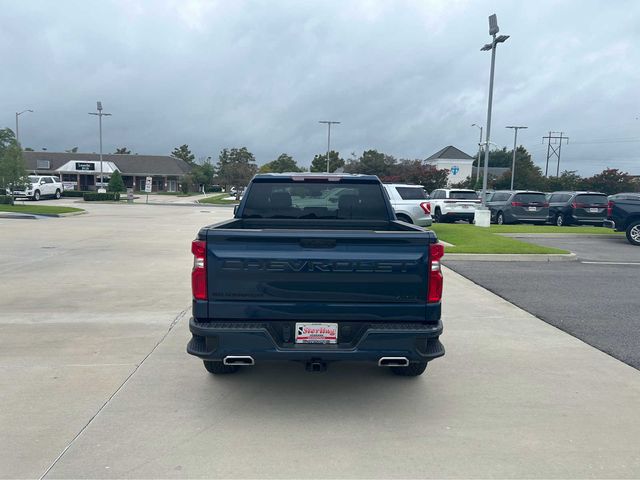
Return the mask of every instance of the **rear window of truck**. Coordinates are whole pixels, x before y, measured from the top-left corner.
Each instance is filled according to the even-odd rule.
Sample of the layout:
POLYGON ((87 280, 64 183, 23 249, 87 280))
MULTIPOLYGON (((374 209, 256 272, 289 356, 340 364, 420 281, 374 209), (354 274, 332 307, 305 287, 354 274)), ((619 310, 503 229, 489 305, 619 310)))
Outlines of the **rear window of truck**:
POLYGON ((404 200, 419 200, 428 199, 428 196, 423 188, 419 187, 394 187, 400 196, 404 200))
POLYGON ((471 200, 475 200, 479 198, 477 193, 476 192, 464 191, 451 191, 449 195, 450 200, 451 199, 458 199, 471 200))
POLYGON ((277 182, 254 182, 248 191, 242 218, 303 219, 374 220, 390 220, 380 183, 317 182, 301 182, 289 181, 277 182))

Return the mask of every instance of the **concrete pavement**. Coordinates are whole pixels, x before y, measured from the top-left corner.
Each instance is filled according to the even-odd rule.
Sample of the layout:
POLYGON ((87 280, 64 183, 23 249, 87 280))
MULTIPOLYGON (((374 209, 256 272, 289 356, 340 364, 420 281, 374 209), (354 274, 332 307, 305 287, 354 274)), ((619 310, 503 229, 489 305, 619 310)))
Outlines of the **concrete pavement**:
POLYGON ((0 313, 0 476, 61 478, 348 477, 365 478, 450 477, 627 478, 640 476, 640 372, 560 331, 447 269, 444 310, 446 356, 431 363, 425 376, 414 379, 396 377, 377 367, 361 365, 332 365, 326 374, 309 374, 298 364, 263 364, 229 377, 209 376, 198 360, 185 354, 191 257, 188 245, 200 225, 230 216, 230 209, 210 207, 183 209, 138 205, 87 205, 88 215, 60 219, 0 220, 0 280, 3 286, 0 313), (53 277, 38 273, 44 265, 56 273, 53 277))

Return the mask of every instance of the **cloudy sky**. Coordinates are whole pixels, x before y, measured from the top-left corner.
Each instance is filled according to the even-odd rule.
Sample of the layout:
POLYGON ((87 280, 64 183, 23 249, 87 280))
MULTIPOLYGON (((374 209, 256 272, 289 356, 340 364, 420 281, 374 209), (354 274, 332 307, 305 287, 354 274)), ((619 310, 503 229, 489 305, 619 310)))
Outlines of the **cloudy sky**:
POLYGON ((474 156, 479 133, 471 123, 485 124, 490 56, 479 48, 489 40, 487 15, 497 13, 501 32, 512 37, 498 48, 493 114, 492 141, 501 146, 513 144, 513 135, 506 125, 527 125, 518 140, 534 154, 534 161, 544 167, 546 149, 541 137, 550 130, 566 132, 570 143, 563 146, 561 167, 589 174, 609 166, 640 174, 640 1, 577 1, 329 0, 200 1, 194 0, 77 0, 1 0, 0 126, 15 127, 15 112, 31 107, 36 112, 21 115, 20 133, 23 146, 58 152, 76 146, 87 152, 97 151, 97 118, 88 115, 98 99, 113 116, 104 120, 105 152, 124 145, 139 153, 168 154, 176 145, 188 143, 197 157, 216 156, 221 148, 247 146, 262 164, 287 151, 303 166, 326 147, 326 128, 317 121, 327 119, 343 122, 332 130, 332 145, 346 158, 371 147, 400 158, 425 158, 449 143, 474 156))

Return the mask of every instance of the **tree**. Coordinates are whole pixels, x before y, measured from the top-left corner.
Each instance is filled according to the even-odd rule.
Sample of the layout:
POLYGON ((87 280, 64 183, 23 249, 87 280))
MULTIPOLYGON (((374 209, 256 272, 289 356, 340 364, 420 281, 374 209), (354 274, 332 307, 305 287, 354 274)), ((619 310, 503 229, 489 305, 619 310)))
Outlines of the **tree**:
POLYGON ((202 160, 202 163, 194 165, 191 170, 190 179, 191 183, 199 184, 198 186, 202 185, 205 189, 205 191, 213 185, 216 172, 215 166, 213 164, 210 157, 205 158, 207 159, 202 160))
POLYGON ((436 189, 445 187, 447 185, 449 170, 445 169, 437 169, 433 166, 425 164, 422 160, 409 160, 405 159, 399 161, 395 167, 391 176, 387 177, 383 177, 383 181, 392 182, 413 184, 422 185, 426 191, 431 192, 436 189))
POLYGON ((112 174, 107 187, 108 192, 120 193, 125 191, 125 186, 123 181, 122 176, 118 170, 115 170, 112 174))
POLYGON ((14 189, 21 186, 26 183, 26 169, 21 149, 19 145, 16 141, 12 131, 8 129, 3 129, 11 131, 11 136, 6 136, 0 133, 0 187, 5 188, 14 189))
POLYGON ((626 172, 621 172, 620 170, 607 168, 600 173, 588 178, 586 178, 582 181, 584 190, 598 191, 610 195, 617 193, 625 192, 636 191, 638 187, 631 176, 626 172))
MULTIPOLYGON (((315 155, 310 168, 310 172, 326 172, 327 168, 327 157, 326 153, 324 154, 319 154, 315 155)), ((332 150, 329 154, 329 168, 330 174, 341 168, 345 166, 345 162, 344 159, 340 158, 338 152, 332 150)))
POLYGON ((350 160, 345 167, 345 171, 352 173, 357 173, 375 175, 382 177, 391 175, 396 164, 396 160, 393 156, 382 153, 375 150, 368 150, 363 152, 359 158, 350 160))
POLYGON ((181 159, 190 165, 194 165, 195 156, 193 154, 190 150, 187 144, 184 144, 178 147, 177 147, 171 152, 171 156, 181 159))
POLYGON ((566 170, 561 173, 559 177, 549 177, 545 179, 545 186, 544 190, 549 192, 565 190, 571 191, 583 188, 584 179, 574 171, 566 171, 566 170))
POLYGON ((240 148, 224 149, 220 152, 218 162, 216 168, 216 172, 220 183, 226 187, 231 186, 241 187, 247 185, 250 180, 257 172, 257 167, 254 155, 248 151, 246 147, 240 148))
MULTIPOLYGON (((542 176, 542 171, 532 160, 530 153, 524 147, 520 146, 516 148, 516 163, 514 183, 514 189, 544 190, 546 185, 546 179, 542 176)), ((489 163, 489 167, 496 167, 498 163, 504 165, 504 157, 510 157, 508 165, 509 169, 512 165, 513 150, 509 151, 505 149, 501 150, 497 150, 490 152, 489 163), (496 155, 496 162, 494 162, 494 151, 496 155)), ((492 187, 496 189, 509 189, 511 182, 511 170, 509 170, 495 180, 492 187)))
POLYGON ((286 153, 282 153, 277 159, 263 165, 262 165, 258 171, 261 173, 272 173, 295 172, 300 172, 305 171, 299 167, 294 159, 286 153))
POLYGON ((131 150, 127 149, 127 147, 119 147, 121 148, 116 148, 115 154, 119 154, 126 155, 131 154, 131 150))

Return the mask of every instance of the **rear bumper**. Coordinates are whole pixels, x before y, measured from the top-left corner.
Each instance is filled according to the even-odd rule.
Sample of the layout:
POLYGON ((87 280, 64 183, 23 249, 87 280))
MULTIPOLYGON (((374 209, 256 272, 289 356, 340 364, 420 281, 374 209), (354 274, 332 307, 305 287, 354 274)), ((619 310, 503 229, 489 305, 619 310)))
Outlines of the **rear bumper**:
POLYGON ((439 339, 442 329, 442 323, 432 324, 408 323, 368 323, 362 334, 350 342, 328 345, 299 344, 277 341, 267 322, 200 322, 191 317, 189 325, 192 337, 187 346, 187 353, 206 360, 221 360, 230 355, 247 355, 253 357, 256 362, 272 360, 285 361, 321 361, 325 362, 342 361, 358 361, 377 362, 382 357, 407 357, 411 363, 429 361, 444 355, 444 348, 439 339))
POLYGON ((475 215, 475 208, 474 210, 456 211, 443 211, 442 216, 448 219, 457 219, 466 220, 473 219, 475 215))

